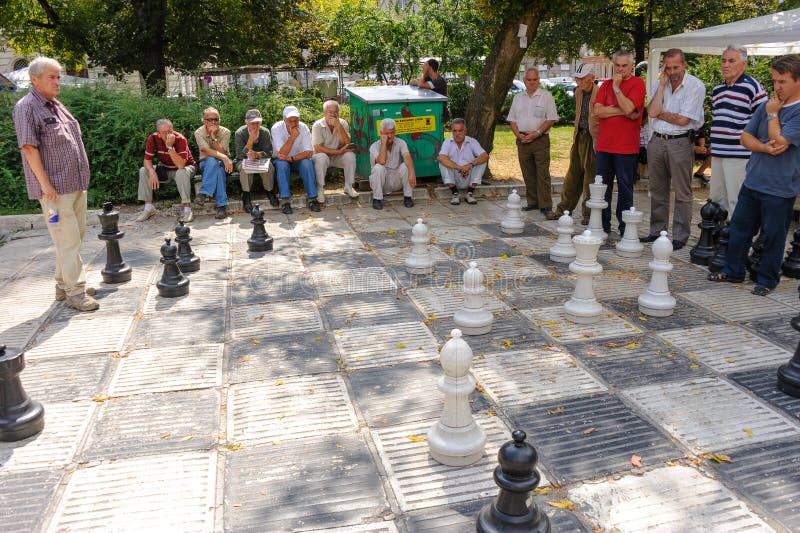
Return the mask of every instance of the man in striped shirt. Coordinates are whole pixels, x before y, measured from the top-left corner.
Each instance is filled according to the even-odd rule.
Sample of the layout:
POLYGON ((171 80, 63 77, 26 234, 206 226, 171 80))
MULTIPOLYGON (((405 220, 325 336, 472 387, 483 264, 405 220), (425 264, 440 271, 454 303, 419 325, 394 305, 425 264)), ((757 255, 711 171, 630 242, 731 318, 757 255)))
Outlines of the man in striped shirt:
POLYGON ((733 213, 741 186, 745 178, 745 171, 751 152, 740 143, 742 132, 750 120, 757 107, 767 100, 767 94, 759 82, 745 73, 747 62, 747 49, 741 46, 728 45, 722 55, 721 68, 724 81, 712 89, 712 109, 711 146, 712 152, 712 177, 709 197, 727 210, 729 219, 733 213))

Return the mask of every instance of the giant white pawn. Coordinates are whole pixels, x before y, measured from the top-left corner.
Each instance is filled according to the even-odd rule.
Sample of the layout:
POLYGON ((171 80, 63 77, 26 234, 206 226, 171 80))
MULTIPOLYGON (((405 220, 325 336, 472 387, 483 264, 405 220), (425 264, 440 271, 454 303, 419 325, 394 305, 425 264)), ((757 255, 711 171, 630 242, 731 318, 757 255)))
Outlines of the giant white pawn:
POLYGON ((667 237, 667 231, 660 231, 660 237, 655 240, 652 245, 653 260, 649 264, 649 268, 653 271, 650 284, 647 289, 638 299, 640 312, 647 316, 665 317, 673 314, 676 303, 676 299, 670 294, 668 284, 668 273, 674 268, 669 259, 673 251, 673 245, 667 237))
POLYGON ((416 223, 412 229, 412 250, 405 262, 407 272, 411 274, 431 274, 434 269, 435 262, 430 252, 428 245, 430 239, 428 227, 423 222, 423 218, 418 218, 416 223))
POLYGON ((574 221, 569 211, 564 211, 563 215, 558 220, 558 227, 557 225, 558 238, 556 242, 550 249, 550 259, 555 262, 568 263, 574 260, 576 256, 576 251, 572 241, 572 237, 574 228, 574 221))
POLYGON ((589 183, 590 195, 590 199, 586 202, 586 206, 590 208, 590 218, 588 228, 592 235, 601 239, 601 244, 606 241, 608 234, 603 230, 602 223, 602 212, 608 205, 604 198, 607 187, 607 185, 603 183, 602 176, 596 175, 594 183, 589 183))
POLYGON ((473 353, 459 329, 452 329, 451 339, 442 347, 439 360, 445 374, 438 380, 438 388, 445 396, 442 417, 428 430, 427 439, 431 456, 438 462, 448 466, 467 466, 481 459, 484 453, 486 438, 484 431, 474 422, 468 397, 475 388, 475 381, 469 373, 472 361, 473 353))
POLYGON ((494 315, 485 308, 484 296, 486 292, 484 275, 477 267, 477 262, 469 262, 469 269, 465 271, 463 278, 464 306, 455 313, 454 322, 457 327, 461 328, 461 332, 467 335, 481 335, 491 331, 494 315))
POLYGON ((644 249, 644 245, 640 241, 638 237, 638 227, 643 218, 643 212, 637 211, 633 205, 630 209, 622 212, 622 218, 625 223, 625 229, 623 237, 616 245, 616 249, 617 255, 624 257, 635 258, 640 257, 644 249))
POLYGON ((522 206, 520 197, 514 188, 510 194, 509 194, 506 206, 506 211, 503 219, 501 222, 501 231, 506 234, 519 234, 523 232, 525 225, 521 215, 521 210, 522 206))
POLYGON ((596 299, 593 290, 593 277, 602 272, 603 268, 597 261, 598 252, 602 242, 600 238, 592 235, 591 231, 587 229, 580 235, 574 236, 573 241, 576 251, 576 259, 569 266, 570 271, 574 272, 577 276, 576 287, 571 299, 566 302, 564 306, 566 318, 574 323, 589 324, 599 321, 602 314, 602 307, 596 299))

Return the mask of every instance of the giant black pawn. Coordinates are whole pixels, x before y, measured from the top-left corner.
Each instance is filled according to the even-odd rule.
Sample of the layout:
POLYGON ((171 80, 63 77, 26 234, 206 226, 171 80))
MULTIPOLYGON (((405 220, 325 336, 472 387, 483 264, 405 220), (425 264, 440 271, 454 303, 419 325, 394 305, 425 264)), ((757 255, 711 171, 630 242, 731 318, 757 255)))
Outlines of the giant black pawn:
POLYGON ((105 242, 107 259, 106 264, 101 273, 104 282, 112 284, 130 281, 132 277, 132 268, 123 261, 121 254, 119 240, 123 238, 125 233, 119 230, 118 226, 119 216, 119 212, 115 211, 111 202, 105 202, 98 214, 102 229, 101 233, 97 237, 105 242))
POLYGON ((747 259, 747 268, 750 279, 757 284, 757 279, 760 261, 764 246, 764 234, 760 232, 758 236, 752 244, 750 253, 747 259))
POLYGON ((40 433, 44 427, 44 410, 41 404, 30 399, 22 386, 19 375, 25 367, 24 354, 13 350, 6 353, 6 345, 0 345, 0 441, 9 442, 18 441, 40 433))
POLYGON ((176 236, 175 241, 178 245, 178 262, 181 272, 197 272, 200 268, 200 258, 194 254, 190 244, 192 238, 190 235, 190 227, 184 225, 184 221, 180 220, 178 225, 174 230, 176 236))
POLYGON ((527 435, 521 430, 515 430, 512 434, 513 441, 506 442, 500 449, 498 453, 499 466, 494 470, 494 479, 500 490, 495 501, 482 509, 477 518, 476 529, 478 533, 515 533, 520 532, 549 533, 551 529, 548 517, 540 511, 532 500, 530 506, 527 502, 529 494, 538 485, 540 478, 536 470, 537 454, 533 446, 525 441, 527 435))
MULTIPOLYGON (((789 362, 779 367, 777 374, 777 388, 781 391, 791 396, 800 398, 800 341, 792 358, 789 362)), ((791 319, 791 325, 796 331, 800 332, 800 314, 791 319)), ((798 290, 800 293, 800 286, 798 290)))
POLYGON ((725 264, 729 240, 730 228, 728 224, 724 224, 719 231, 719 235, 715 250, 715 254, 709 263, 708 268, 710 272, 721 272, 725 264))
POLYGON ((161 246, 161 257, 160 262, 164 265, 163 272, 161 279, 157 284, 158 291, 160 296, 168 298, 183 296, 189 293, 189 279, 183 275, 178 265, 177 248, 172 244, 170 238, 165 238, 165 244, 161 246))
POLYGON ((707 266, 714 253, 713 233, 717 226, 715 219, 720 208, 719 204, 715 203, 708 199, 706 204, 700 209, 701 221, 698 225, 701 231, 700 237, 697 243, 690 252, 690 263, 707 266))
POLYGON ((247 240, 249 252, 264 252, 273 250, 273 238, 267 234, 265 227, 264 213, 260 208, 260 204, 256 203, 251 213, 252 218, 250 222, 253 224, 253 230, 250 239, 247 240))
POLYGON ((782 265, 782 271, 785 276, 796 279, 800 277, 800 228, 793 233, 793 237, 791 243, 791 250, 787 255, 782 265))
POLYGON ((720 233, 722 229, 727 223, 728 211, 720 205, 716 204, 718 208, 714 218, 714 222, 716 227, 712 233, 715 250, 717 244, 720 237, 720 233))

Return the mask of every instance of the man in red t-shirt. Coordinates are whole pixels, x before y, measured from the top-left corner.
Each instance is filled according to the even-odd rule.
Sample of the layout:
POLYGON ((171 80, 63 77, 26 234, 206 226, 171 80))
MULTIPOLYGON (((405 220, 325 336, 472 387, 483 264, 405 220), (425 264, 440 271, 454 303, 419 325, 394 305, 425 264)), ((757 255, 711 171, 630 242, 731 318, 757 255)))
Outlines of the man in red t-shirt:
POLYGON ((596 144, 596 159, 597 171, 607 186, 605 197, 608 207, 602 212, 602 222, 604 231, 610 234, 611 216, 611 205, 614 179, 615 175, 619 186, 616 211, 620 236, 624 233, 625 224, 622 218, 622 212, 633 206, 633 184, 636 171, 640 142, 641 117, 644 105, 646 90, 644 80, 633 75, 633 55, 625 50, 620 50, 612 56, 614 72, 612 79, 607 81, 600 87, 594 108, 594 113, 599 119, 599 131, 596 144))
POLYGON ((193 221, 193 214, 191 208, 191 180, 196 170, 196 164, 189 149, 187 139, 180 133, 173 130, 173 125, 169 119, 163 118, 156 121, 156 131, 148 136, 146 146, 143 164, 139 172, 138 199, 145 202, 144 210, 139 215, 135 221, 140 222, 147 220, 157 212, 153 205, 153 190, 160 188, 160 184, 175 180, 183 205, 183 212, 182 219, 186 222, 193 221), (154 157, 158 159, 158 163, 162 165, 166 171, 164 176, 159 177, 153 162, 154 157))

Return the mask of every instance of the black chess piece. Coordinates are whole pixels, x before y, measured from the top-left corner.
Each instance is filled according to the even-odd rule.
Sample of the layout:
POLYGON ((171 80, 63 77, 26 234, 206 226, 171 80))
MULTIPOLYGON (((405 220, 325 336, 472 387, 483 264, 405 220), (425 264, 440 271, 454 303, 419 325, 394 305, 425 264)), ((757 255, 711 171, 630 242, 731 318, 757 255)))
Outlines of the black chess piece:
POLYGON ((697 243, 690 252, 690 263, 707 266, 714 254, 713 237, 713 232, 717 226, 714 221, 717 216, 720 206, 708 199, 705 205, 701 208, 700 213, 702 221, 697 225, 701 230, 700 238, 697 243))
POLYGON ((787 277, 796 279, 800 278, 800 228, 793 233, 793 237, 791 243, 791 249, 787 255, 782 265, 782 273, 787 277))
POLYGON ((30 399, 22 386, 19 375, 25 367, 24 354, 10 349, 7 354, 5 345, 0 345, 0 441, 9 442, 19 441, 40 433, 44 427, 44 410, 41 404, 30 399))
POLYGON ((200 258, 194 254, 190 244, 192 238, 190 235, 190 227, 184 225, 184 221, 180 220, 174 231, 176 236, 175 241, 178 245, 178 262, 181 272, 195 272, 200 270, 200 258))
POLYGON ((260 208, 260 204, 256 203, 254 208, 251 213, 252 218, 250 222, 253 224, 253 230, 250 239, 247 240, 249 252, 261 252, 273 250, 273 238, 268 235, 265 228, 264 212, 260 208))
POLYGON ((764 245, 764 236, 760 232, 758 236, 752 244, 750 253, 747 259, 747 269, 749 273, 749 276, 752 281, 757 283, 757 278, 760 260, 764 245))
POLYGON ((727 223, 720 228, 714 255, 708 265, 709 272, 721 272, 725 265, 730 229, 729 225, 727 223))
POLYGON ((161 257, 160 261, 164 266, 161 280, 157 282, 157 286, 160 296, 168 298, 182 296, 188 294, 189 290, 189 279, 183 276, 178 265, 177 248, 172 244, 170 238, 165 238, 165 244, 161 246, 161 257))
POLYGON ((131 280, 132 276, 132 268, 125 263, 121 255, 119 240, 123 238, 125 233, 119 230, 118 226, 119 216, 119 212, 114 210, 112 202, 105 202, 98 214, 102 229, 98 238, 106 243, 106 253, 107 257, 106 264, 101 273, 104 282, 109 284, 126 282, 131 280))
POLYGON ((482 509, 477 518, 476 529, 478 533, 515 533, 520 532, 549 533, 551 529, 548 517, 540 511, 532 500, 529 507, 527 502, 529 494, 539 484, 540 476, 536 470, 537 454, 533 446, 525 441, 527 435, 521 430, 515 430, 512 434, 513 441, 506 442, 500 449, 498 453, 499 466, 494 470, 494 478, 500 490, 495 501, 482 509))
MULTIPOLYGON (((800 398, 800 341, 792 358, 789 362, 779 367, 777 374, 777 388, 781 391, 791 396, 800 398)), ((796 331, 800 332, 800 314, 791 319, 791 325, 796 331)), ((798 290, 800 294, 800 286, 798 290)))
POLYGON ((727 223, 728 215, 728 211, 717 203, 718 209, 714 218, 715 228, 712 232, 714 247, 716 248, 718 241, 720 237, 720 233, 722 229, 727 223))

